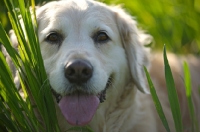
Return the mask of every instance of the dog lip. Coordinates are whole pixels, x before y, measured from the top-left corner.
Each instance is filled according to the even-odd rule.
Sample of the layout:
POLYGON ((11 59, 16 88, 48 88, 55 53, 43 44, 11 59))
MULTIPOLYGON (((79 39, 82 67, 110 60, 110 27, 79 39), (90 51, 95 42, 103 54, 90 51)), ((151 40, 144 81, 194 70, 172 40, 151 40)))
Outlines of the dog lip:
POLYGON ((100 101, 100 103, 103 103, 106 99, 106 91, 112 84, 113 78, 111 75, 108 79, 105 89, 98 94, 97 96, 99 97, 100 101))
POLYGON ((57 103, 59 103, 62 98, 62 96, 56 92, 51 88, 52 94, 53 94, 55 98, 57 103))
MULTIPOLYGON (((112 76, 110 76, 107 81, 107 83, 105 89, 101 91, 101 92, 96 95, 99 99, 101 104, 102 103, 106 100, 106 92, 107 90, 112 84, 113 79, 112 76)), ((57 93, 55 90, 54 91, 52 87, 51 90, 55 98, 57 103, 59 103, 62 98, 62 95, 57 93)), ((77 91, 81 93, 83 92, 77 91)))
MULTIPOLYGON (((106 93, 106 89, 103 90, 103 91, 97 94, 98 99, 99 97, 100 103, 103 103, 106 99, 106 95, 105 97, 106 93)), ((62 98, 62 95, 61 95, 57 93, 52 89, 52 92, 56 100, 57 104, 59 103, 62 98)), ((81 93, 81 92, 80 91, 80 93, 81 93)))
POLYGON ((101 104, 102 103, 106 100, 106 92, 107 88, 106 88, 96 96, 99 98, 101 104))

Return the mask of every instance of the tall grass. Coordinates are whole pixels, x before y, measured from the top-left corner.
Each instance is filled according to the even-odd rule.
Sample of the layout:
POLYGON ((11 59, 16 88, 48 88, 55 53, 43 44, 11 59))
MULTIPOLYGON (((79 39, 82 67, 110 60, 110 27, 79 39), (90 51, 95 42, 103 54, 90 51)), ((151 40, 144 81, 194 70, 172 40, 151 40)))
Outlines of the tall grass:
POLYGON ((158 97, 154 86, 150 76, 145 66, 144 67, 144 71, 145 71, 148 82, 150 88, 150 92, 152 96, 152 98, 153 100, 158 114, 167 132, 170 132, 170 129, 164 113, 160 102, 158 97))
POLYGON ((0 91, 1 99, 0 104, 1 108, 0 115, 0 121, 3 125, 9 131, 13 131, 17 132, 22 131, 49 131, 47 132, 59 131, 59 129, 57 121, 55 108, 52 104, 53 100, 49 83, 44 67, 43 62, 40 51, 40 48, 37 36, 37 25, 36 20, 34 17, 33 22, 31 17, 36 15, 32 15, 28 7, 32 5, 33 13, 35 8, 34 1, 28 1, 26 6, 23 0, 4 0, 6 6, 8 10, 8 14, 9 18, 18 40, 19 45, 18 47, 20 54, 15 51, 5 31, 0 24, 0 41, 6 49, 12 60, 17 70, 20 71, 19 74, 21 84, 24 94, 27 95, 24 100, 20 95, 18 91, 14 84, 12 75, 4 56, 1 51, 0 56, 0 64, 1 68, 0 73, 0 91), (41 120, 37 119, 35 111, 37 110, 37 116, 40 116, 41 120), (19 13, 21 16, 21 21, 18 17, 19 13))
MULTIPOLYGON (((183 125, 181 116, 181 112, 178 97, 174 81, 171 70, 170 65, 169 65, 165 47, 164 45, 163 54, 165 69, 165 76, 168 94, 168 98, 170 103, 171 110, 173 118, 175 124, 176 132, 183 132, 183 125)), ((198 120, 197 119, 195 116, 194 108, 191 95, 191 84, 190 73, 189 68, 186 62, 185 62, 183 66, 184 68, 184 72, 186 93, 189 109, 190 113, 190 117, 192 120, 192 132, 199 132, 198 120)), ((170 132, 169 126, 165 116, 161 105, 154 86, 152 82, 151 78, 145 66, 144 68, 148 82, 150 89, 151 94, 158 114, 167 132, 170 132)))
POLYGON ((166 53, 165 45, 164 48, 163 55, 165 67, 165 76, 167 88, 168 94, 168 98, 169 100, 172 113, 175 124, 176 131, 178 132, 182 132, 183 130, 183 128, 181 116, 180 108, 177 92, 175 86, 174 80, 172 74, 171 69, 169 65, 166 53))

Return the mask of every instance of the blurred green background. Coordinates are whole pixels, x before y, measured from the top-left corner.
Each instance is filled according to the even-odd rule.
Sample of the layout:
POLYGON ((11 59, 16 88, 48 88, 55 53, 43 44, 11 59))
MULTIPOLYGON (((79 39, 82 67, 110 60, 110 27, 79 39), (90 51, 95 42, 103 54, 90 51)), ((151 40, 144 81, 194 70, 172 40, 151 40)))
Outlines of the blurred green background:
MULTIPOLYGON (((152 46, 153 50, 161 50, 165 43, 167 47, 167 50, 178 54, 186 54, 191 53, 196 55, 200 55, 200 0, 100 0, 103 2, 112 5, 116 5, 120 4, 129 13, 136 18, 137 21, 140 28, 146 31, 153 36, 154 42, 152 46)), ((11 27, 9 21, 7 17, 6 9, 4 5, 3 0, 0 0, 0 19, 7 32, 11 27)), ((36 4, 40 4, 44 2, 44 0, 36 0, 36 4)), ((51 1, 47 0, 45 1, 51 1)))

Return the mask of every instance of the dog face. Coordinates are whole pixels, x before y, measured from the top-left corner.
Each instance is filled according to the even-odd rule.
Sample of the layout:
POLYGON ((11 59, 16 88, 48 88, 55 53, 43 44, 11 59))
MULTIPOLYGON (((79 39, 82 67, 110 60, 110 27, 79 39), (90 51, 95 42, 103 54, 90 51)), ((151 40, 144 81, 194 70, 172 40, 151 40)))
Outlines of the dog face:
POLYGON ((90 122, 98 107, 100 102, 104 102, 106 94, 108 99, 111 99, 111 97, 115 92, 124 87, 132 81, 142 92, 146 92, 143 69, 143 65, 145 65, 146 60, 144 48, 139 42, 139 35, 137 30, 135 21, 121 9, 113 7, 109 7, 101 3, 88 0, 79 1, 73 0, 51 2, 41 7, 37 10, 38 30, 40 45, 46 71, 49 78, 51 87, 59 97, 58 104, 63 114, 68 122, 73 125, 84 125, 90 122), (109 93, 105 94, 108 88, 109 93))
MULTIPOLYGON (((83 6, 77 4, 70 1, 62 1, 57 3, 50 3, 53 5, 54 4, 58 4, 57 6, 64 4, 63 8, 58 8, 51 13, 49 8, 45 11, 47 12, 40 21, 39 26, 39 37, 41 45, 41 49, 47 73, 48 73, 52 88, 58 93, 64 95, 79 91, 85 92, 91 94, 97 94, 104 90, 108 81, 110 77, 114 77, 114 71, 120 72, 120 68, 114 65, 126 65, 125 53, 120 41, 120 37, 116 26, 115 25, 113 20, 103 14, 112 14, 108 11, 102 12, 100 8, 96 10, 92 8, 86 9, 87 5, 83 6), (73 67, 74 63, 79 63, 76 65, 83 65, 82 69, 76 69, 76 66, 73 67), (87 75, 88 70, 92 70, 88 74, 92 75, 87 75), (77 76, 77 82, 73 77, 77 76), (119 63, 118 59, 124 61, 119 63), (70 72, 68 66, 72 68, 70 72), (68 75, 66 74, 75 74, 73 75, 68 75), (75 72, 80 72, 80 76, 78 73, 75 72), (113 60, 117 60, 114 63, 113 60), (83 79, 85 81, 80 81, 83 79), (80 8, 82 9, 75 9, 80 8)), ((119 66, 125 68, 127 66, 119 66)))

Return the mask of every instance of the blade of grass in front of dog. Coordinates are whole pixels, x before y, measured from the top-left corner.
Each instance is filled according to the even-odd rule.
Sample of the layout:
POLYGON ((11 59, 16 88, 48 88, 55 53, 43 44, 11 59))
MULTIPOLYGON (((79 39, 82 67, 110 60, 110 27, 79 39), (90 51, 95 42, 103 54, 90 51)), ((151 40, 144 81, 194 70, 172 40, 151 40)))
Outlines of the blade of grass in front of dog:
MULTIPOLYGON (((8 109, 11 109, 11 107, 13 111, 17 111, 17 115, 20 114, 20 108, 17 109, 18 106, 20 106, 15 104, 17 103, 12 103, 12 101, 16 101, 17 102, 19 96, 16 88, 15 89, 14 83, 12 80, 12 76, 10 71, 7 65, 4 57, 1 51, 0 56, 0 68, 1 66, 0 75, 0 96, 3 98, 4 102, 8 102, 5 104, 6 103, 2 103, 2 107, 1 107, 5 113, 2 113, 7 115, 3 116, 3 115, 0 117, 7 117, 7 119, 2 119, 3 121, 7 121, 5 120, 12 122, 12 125, 7 123, 6 124, 5 126, 8 125, 8 130, 10 127, 11 131, 13 129, 16 131, 17 131, 14 127, 18 128, 20 126, 16 126, 17 124, 12 119, 9 113, 8 109), (18 97, 16 97, 17 95, 18 97), (11 97, 13 98, 10 98, 11 97)), ((1 23, 0 25, 0 41, 4 46, 10 54, 11 57, 12 55, 13 60, 17 61, 17 57, 16 56, 18 55, 11 45, 8 37, 4 29, 3 30, 1 23)), ((20 120, 19 116, 18 119, 19 120, 20 120)), ((19 103, 20 105, 20 100, 19 103)), ((23 118, 23 120, 22 123, 24 120, 23 118)), ((21 114, 23 114, 22 112, 21 114)))
POLYGON ((7 50, 7 51, 13 60, 13 62, 18 62, 18 61, 17 57, 19 57, 18 53, 12 48, 11 43, 8 36, 3 28, 2 24, 1 23, 0 21, 0 41, 4 46, 7 50))
MULTIPOLYGON (((33 121, 34 118, 31 115, 28 107, 26 107, 30 104, 27 104, 23 101, 16 88, 15 87, 14 83, 11 76, 8 71, 9 71, 8 68, 4 68, 5 66, 8 67, 6 63, 4 57, 2 57, 4 55, 1 55, 1 59, 3 63, 1 63, 1 69, 0 73, 1 79, 1 96, 4 97, 4 101, 6 101, 4 105, 4 111, 8 109, 9 110, 5 117, 11 117, 7 120, 11 120, 12 124, 18 128, 22 131, 31 131, 33 126, 36 124, 33 121), (10 116, 9 115, 9 113, 12 113, 12 117, 10 116), (29 115, 28 116, 28 117, 25 116, 29 115), (29 116, 29 120, 28 118, 29 116), (31 126, 30 124, 31 122, 31 126)), ((17 67, 20 67, 20 65, 17 58, 19 56, 11 45, 9 39, 7 35, 3 29, 1 25, 0 28, 0 39, 6 49, 11 57, 13 61, 17 67)), ((14 131, 16 130, 11 130, 14 128, 9 128, 10 124, 7 128, 9 130, 14 131)), ((36 132, 38 128, 38 124, 35 128, 36 132)), ((36 121, 37 121, 36 117, 35 120, 36 121)))
MULTIPOLYGON (((23 2, 19 0, 16 2, 15 0, 16 5, 13 6, 13 2, 12 0, 6 1, 8 0, 4 0, 10 13, 9 12, 9 17, 16 34, 19 41, 19 45, 21 64, 16 64, 16 67, 19 67, 21 70, 20 76, 23 83, 23 87, 28 85, 33 96, 34 100, 37 105, 37 107, 44 120, 44 123, 46 127, 46 131, 59 131, 58 126, 56 122, 57 120, 55 114, 55 110, 54 105, 52 105, 53 100, 51 96, 51 92, 47 92, 47 93, 42 92, 44 96, 39 96, 37 95, 41 93, 39 89, 43 86, 43 82, 45 82, 47 77, 44 68, 42 58, 40 54, 40 49, 38 49, 39 45, 38 43, 37 36, 33 27, 32 21, 30 13, 29 8, 25 8, 23 2), (17 14, 14 9, 16 7, 20 8, 19 9, 22 14, 22 19, 25 26, 24 30, 23 30, 17 14), (47 105, 46 107, 44 102, 48 102, 49 100, 48 107, 47 105), (23 65, 24 69, 21 69, 21 65, 23 65), (51 116, 50 116, 46 113, 51 113, 51 116), (50 117, 54 119, 49 119, 50 117), (27 36, 27 38, 24 37, 27 36), (39 62, 38 60, 39 57, 39 62), (38 78, 35 77, 37 76, 38 78)), ((31 123, 33 123, 31 125, 37 124, 38 120, 36 119, 32 120, 32 118, 29 118, 31 123)), ((34 111, 32 110, 32 106, 28 104, 29 111, 34 111)), ((37 129, 32 129, 38 132, 39 128, 33 127, 37 129)), ((44 86, 48 87, 48 91, 50 91, 50 87, 46 85, 44 86)), ((5 49, 9 50, 10 47, 5 49)), ((19 121, 20 124, 23 121, 19 121)), ((32 126, 27 127, 32 128, 32 126)), ((6 44, 8 43, 2 42, 6 44)), ((13 58, 12 55, 11 58, 13 58)))
POLYGON ((5 127, 5 128, 13 131, 14 132, 19 132, 19 128, 17 127, 15 123, 13 123, 13 120, 12 120, 10 115, 7 113, 9 113, 7 108, 5 108, 5 105, 4 105, 2 100, 0 100, 0 109, 1 107, 0 116, 0 121, 1 125, 5 127))
MULTIPOLYGON (((56 113, 54 106, 52 103, 53 101, 51 92, 49 82, 47 78, 47 76, 44 68, 43 61, 42 57, 41 56, 40 48, 37 36, 35 31, 34 28, 32 21, 31 22, 29 29, 34 32, 32 32, 28 33, 30 37, 31 38, 35 38, 33 39, 32 39, 30 45, 33 56, 34 54, 35 62, 35 71, 37 75, 38 81, 40 81, 40 91, 39 98, 44 100, 43 102, 43 106, 45 106, 45 108, 42 108, 43 112, 45 118, 44 119, 46 123, 46 125, 48 129, 47 131, 59 131, 56 117, 55 113, 56 113), (54 113, 49 116, 48 112, 52 113, 54 113), (31 36, 35 36, 36 37, 31 37, 31 36), (53 130, 54 129, 56 130, 53 130)), ((29 9, 27 12, 27 22, 31 20, 31 14, 29 9)))
POLYGON ((1 97, 3 97, 4 102, 3 107, 4 105, 4 112, 7 111, 6 118, 7 116, 9 121, 10 120, 14 123, 12 124, 21 130, 24 131, 29 131, 32 129, 30 129, 31 127, 29 123, 24 116, 26 112, 25 113, 22 109, 22 106, 24 106, 24 102, 20 95, 19 95, 18 91, 15 87, 15 85, 12 79, 11 71, 9 69, 5 59, 3 56, 3 55, 0 51, 0 67, 1 65, 0 76, 1 80, 0 81, 0 93, 1 97))
MULTIPOLYGON (((23 1, 22 0, 18 0, 18 1, 14 3, 18 3, 13 7, 10 7, 10 14, 11 22, 16 34, 19 41, 19 49, 21 58, 21 62, 24 68, 25 69, 21 69, 22 72, 20 74, 21 79, 23 84, 23 86, 28 86, 30 92, 37 106, 37 108, 44 122, 46 131, 59 131, 59 130, 56 117, 54 105, 52 105, 53 100, 52 97, 50 90, 50 86, 46 83, 47 77, 44 68, 43 62, 40 51, 36 32, 35 32, 33 23, 32 22, 31 14, 29 9, 29 5, 28 3, 26 8, 25 5, 23 1), (22 23, 19 23, 19 19, 16 15, 17 13, 13 9, 14 7, 18 7, 20 11, 23 23, 24 27, 24 31, 22 28, 23 26, 18 26, 22 24, 22 23), (45 92, 41 92, 41 89, 46 89, 45 92), (52 113, 50 117, 48 113, 52 113)), ((11 2, 6 5, 10 5, 12 6, 13 1, 11 0, 9 1, 11 2)), ((32 0, 32 4, 34 3, 32 0)))
POLYGON ((153 100, 158 114, 167 132, 170 132, 170 129, 164 113, 160 102, 156 92, 155 88, 148 72, 145 66, 144 65, 144 70, 147 78, 150 89, 150 90, 152 97, 153 100))
MULTIPOLYGON (((10 128, 10 130, 17 132, 19 131, 16 127, 12 122, 10 118, 8 118, 8 117, 5 113, 1 112, 3 113, 0 113, 0 122, 1 126, 5 127, 6 130, 2 130, 3 131, 7 131, 5 132, 9 131, 6 129, 10 128)), ((3 108, 5 106, 1 105, 2 103, 1 101, 0 103, 0 107, 2 108, 2 111, 4 111, 7 109, 3 108)), ((1 130, 1 127, 0 129, 1 130)))
POLYGON ((168 97, 170 104, 171 109, 174 121, 176 130, 176 132, 183 132, 183 127, 182 123, 180 107, 177 93, 175 86, 174 80, 172 74, 171 69, 169 65, 166 53, 166 49, 164 45, 163 55, 164 59, 165 71, 165 76, 167 88, 168 93, 168 97))
POLYGON ((195 132, 199 132, 198 122, 196 116, 195 117, 194 107, 192 99, 192 92, 191 79, 189 67, 187 63, 185 61, 183 66, 184 68, 184 77, 185 81, 184 79, 186 91, 186 95, 189 108, 190 117, 192 121, 192 131, 195 132))
MULTIPOLYGON (((34 30, 32 23, 30 12, 29 10, 25 11, 24 26, 25 24, 26 33, 31 54, 32 54, 31 59, 30 58, 27 60, 32 60, 32 65, 32 69, 29 68, 29 64, 28 63, 24 63, 25 69, 26 69, 26 73, 30 88, 34 97, 33 97, 38 107, 38 109, 45 123, 46 129, 46 131, 54 131, 58 130, 58 126, 56 122, 54 121, 58 120, 54 118, 56 118, 54 105, 52 105, 53 101, 52 96, 51 98, 51 93, 46 91, 50 91, 50 87, 47 83, 47 85, 44 85, 45 80, 46 82, 47 77, 44 69, 43 62, 39 61, 38 62, 38 58, 41 58, 41 55, 38 55, 40 49, 38 49, 39 45, 38 41, 36 40, 38 39, 33 36, 37 36, 34 30), (34 77, 32 70, 33 69, 35 75, 36 73, 37 78, 34 77), (44 86, 46 92, 41 92, 41 91, 44 86), (50 117, 48 113, 52 113, 50 117), (35 87, 37 90, 36 92, 34 89, 35 87), (52 103, 47 103, 50 102, 52 103), (41 64, 42 62, 42 66, 41 64)), ((22 8, 24 7, 19 7, 22 8)))

